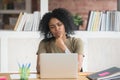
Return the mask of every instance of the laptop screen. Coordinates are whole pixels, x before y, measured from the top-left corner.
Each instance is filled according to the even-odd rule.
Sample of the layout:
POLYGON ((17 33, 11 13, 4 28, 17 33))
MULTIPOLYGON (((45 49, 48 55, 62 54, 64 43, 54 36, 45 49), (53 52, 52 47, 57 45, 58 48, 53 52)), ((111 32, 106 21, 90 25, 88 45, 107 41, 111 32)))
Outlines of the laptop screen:
POLYGON ((48 54, 44 53, 46 54, 40 54, 40 74, 41 78, 77 78, 78 76, 78 54, 72 53, 74 54, 67 54, 63 53, 65 54, 58 53, 52 54, 48 54))

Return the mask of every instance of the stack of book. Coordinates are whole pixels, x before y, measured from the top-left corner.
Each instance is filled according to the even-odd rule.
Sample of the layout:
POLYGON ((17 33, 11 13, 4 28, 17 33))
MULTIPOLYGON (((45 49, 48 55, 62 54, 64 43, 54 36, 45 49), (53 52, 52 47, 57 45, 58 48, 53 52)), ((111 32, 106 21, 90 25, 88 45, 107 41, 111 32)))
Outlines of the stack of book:
POLYGON ((38 29, 40 21, 40 12, 38 11, 36 11, 32 13, 28 13, 24 12, 25 13, 22 12, 20 13, 15 26, 14 29, 14 31, 38 31, 38 29))
POLYGON ((87 29, 86 27, 87 31, 120 31, 120 22, 119 24, 120 18, 120 11, 116 11, 112 10, 114 11, 91 11, 90 10, 89 15, 87 23, 88 21, 87 25, 87 29))
POLYGON ((120 68, 116 67, 112 67, 107 69, 91 74, 87 76, 90 80, 120 80, 120 68))

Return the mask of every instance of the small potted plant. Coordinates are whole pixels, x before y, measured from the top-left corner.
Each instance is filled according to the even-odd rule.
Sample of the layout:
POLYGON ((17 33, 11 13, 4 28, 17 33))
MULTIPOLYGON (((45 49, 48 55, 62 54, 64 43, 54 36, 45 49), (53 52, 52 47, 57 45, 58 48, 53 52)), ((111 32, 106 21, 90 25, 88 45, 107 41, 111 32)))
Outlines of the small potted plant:
POLYGON ((74 24, 77 26, 73 29, 78 30, 79 30, 79 28, 82 24, 83 26, 83 20, 81 16, 77 14, 73 15, 74 24))

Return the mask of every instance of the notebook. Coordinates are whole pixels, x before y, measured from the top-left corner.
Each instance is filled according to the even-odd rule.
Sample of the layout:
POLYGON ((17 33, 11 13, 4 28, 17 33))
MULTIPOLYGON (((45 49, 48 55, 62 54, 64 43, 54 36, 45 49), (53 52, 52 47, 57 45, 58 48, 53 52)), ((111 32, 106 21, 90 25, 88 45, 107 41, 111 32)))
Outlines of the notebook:
POLYGON ((120 68, 116 67, 111 67, 109 68, 104 70, 91 74, 87 76, 89 79, 95 80, 114 80, 114 79, 119 77, 119 79, 116 80, 120 80, 120 72, 120 68), (119 76, 118 77, 118 75, 119 75, 119 76), (111 78, 112 79, 110 79, 110 78, 111 78))
POLYGON ((69 54, 61 53, 54 53, 56 54, 52 53, 53 54, 49 53, 50 54, 46 53, 48 54, 42 53, 44 54, 40 54, 40 77, 43 78, 77 78, 78 76, 78 54, 74 53, 69 54))

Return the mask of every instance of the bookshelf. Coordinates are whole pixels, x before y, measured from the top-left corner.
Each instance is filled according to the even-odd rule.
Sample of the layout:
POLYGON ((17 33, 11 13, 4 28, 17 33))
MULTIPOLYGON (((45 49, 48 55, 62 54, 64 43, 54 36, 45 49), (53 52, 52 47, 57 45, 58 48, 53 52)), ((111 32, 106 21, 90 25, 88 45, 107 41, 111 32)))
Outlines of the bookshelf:
POLYGON ((13 30, 14 27, 17 20, 18 16, 20 12, 26 12, 30 13, 31 11, 31 0, 0 0, 0 29, 5 30, 13 30))

